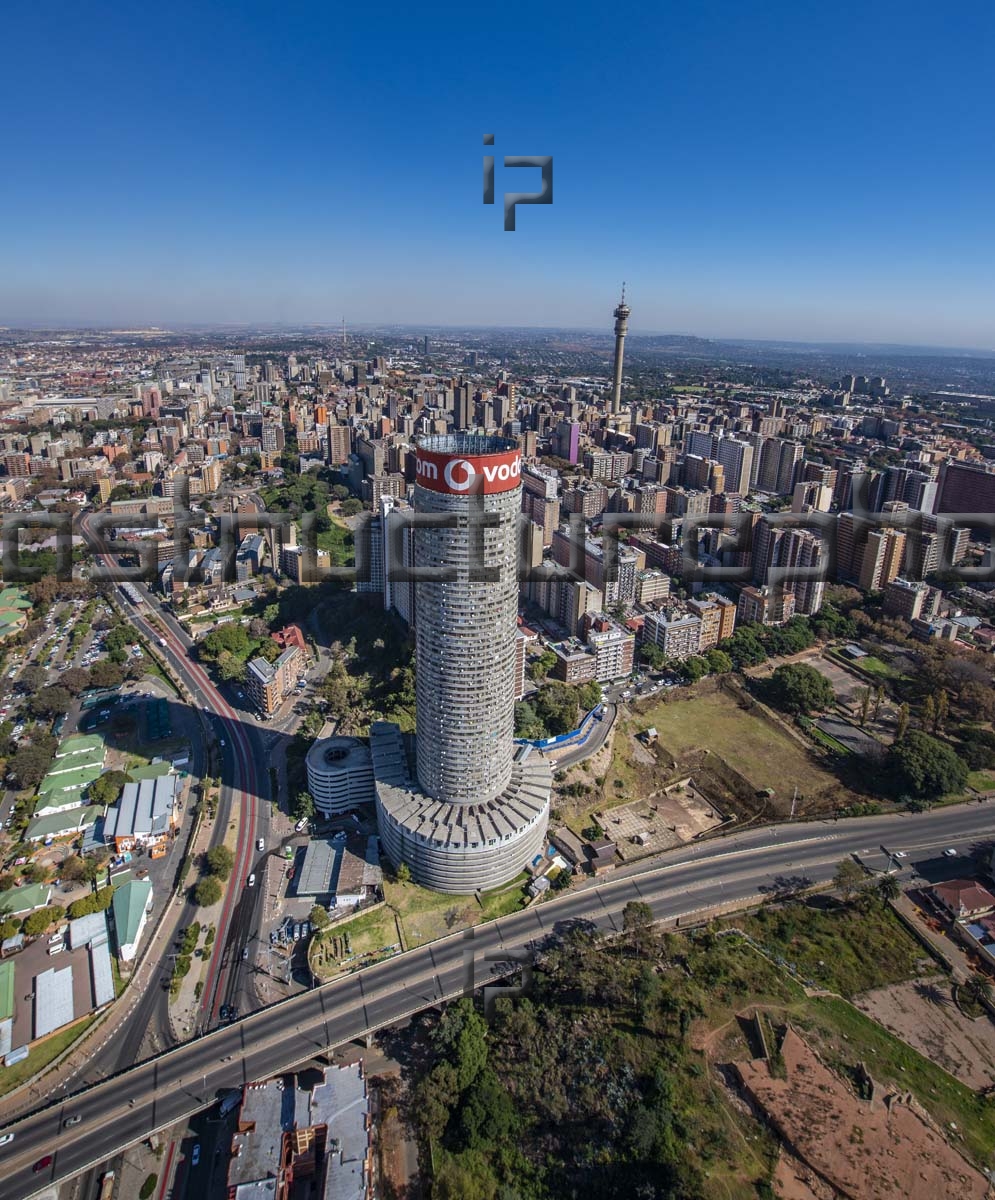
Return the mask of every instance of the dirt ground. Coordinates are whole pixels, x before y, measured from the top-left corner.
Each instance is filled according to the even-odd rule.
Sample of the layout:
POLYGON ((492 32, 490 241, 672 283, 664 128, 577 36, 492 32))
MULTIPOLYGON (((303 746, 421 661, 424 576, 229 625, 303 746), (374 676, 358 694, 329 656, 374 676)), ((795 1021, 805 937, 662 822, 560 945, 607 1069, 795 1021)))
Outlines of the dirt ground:
POLYGON ((869 992, 854 1001, 855 1005, 921 1053, 971 1088, 976 1090, 995 1084, 995 1025, 987 1016, 972 1020, 961 1013, 954 1002, 949 984, 943 978, 932 981, 906 982, 869 992))
MULTIPOLYGON (((801 1162, 839 1194, 877 1200, 937 1200, 942 1197, 982 1200, 988 1191, 988 1181, 941 1136, 936 1127, 903 1097, 875 1085, 873 1099, 858 1099, 793 1029, 788 1029, 781 1048, 781 1068, 773 1073, 764 1057, 733 1064, 743 1091, 801 1162)), ((805 1196, 802 1173, 794 1169, 786 1171, 795 1181, 786 1194, 798 1200, 805 1196)))

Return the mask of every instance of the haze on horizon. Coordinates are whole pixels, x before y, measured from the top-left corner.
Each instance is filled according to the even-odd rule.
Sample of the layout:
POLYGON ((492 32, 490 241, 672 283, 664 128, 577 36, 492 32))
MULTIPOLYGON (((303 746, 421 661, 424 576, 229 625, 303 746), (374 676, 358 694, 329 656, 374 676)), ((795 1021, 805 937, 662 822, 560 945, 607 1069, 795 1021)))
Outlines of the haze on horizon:
POLYGON ((991 236, 993 78, 987 63, 995 29, 993 10, 971 0, 948 22, 931 6, 881 0, 812 13, 782 0, 756 9, 722 0, 699 12, 669 3, 650 16, 591 5, 509 6, 499 15, 443 3, 428 11, 337 12, 314 3, 176 4, 168 22, 115 0, 101 9, 15 10, 6 19, 12 53, 0 89, 8 113, 6 186, 0 194, 0 220, 8 234, 0 277, 0 323, 186 327, 195 324, 312 324, 542 327, 608 329, 622 279, 633 310, 630 333, 673 332, 703 337, 995 348, 995 245, 991 236), (554 156, 554 204, 519 208, 516 233, 502 230, 501 192, 536 189, 538 171, 503 169, 503 154, 554 156), (482 136, 495 133, 497 204, 481 204, 482 136))

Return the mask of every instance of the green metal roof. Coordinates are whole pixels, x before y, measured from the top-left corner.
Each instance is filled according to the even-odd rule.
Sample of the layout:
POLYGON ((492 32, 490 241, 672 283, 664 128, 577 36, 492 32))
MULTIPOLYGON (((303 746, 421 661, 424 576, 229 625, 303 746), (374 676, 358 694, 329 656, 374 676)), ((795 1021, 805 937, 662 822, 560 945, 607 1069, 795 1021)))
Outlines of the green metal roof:
POLYGON ((49 835, 58 836, 76 831, 85 826, 92 825, 103 810, 101 806, 86 806, 72 809, 35 818, 28 824, 25 836, 30 840, 45 837, 49 835))
POLYGON ((157 763, 152 763, 139 767, 130 769, 128 772, 130 779, 134 781, 156 778, 169 774, 171 768, 171 764, 167 762, 161 762, 157 763))
POLYGON ((112 906, 116 928, 118 947, 135 942, 142 916, 148 904, 152 890, 152 883, 147 880, 133 880, 114 890, 112 906))
POLYGON ((102 745, 75 753, 56 758, 49 770, 48 775, 62 774, 70 771, 95 768, 103 769, 104 751, 102 745))
POLYGON ((5 1020, 13 1017, 14 1009, 15 962, 8 960, 0 963, 0 1020, 5 1020))
POLYGON ((90 735, 73 735, 66 738, 61 741, 55 756, 58 759, 84 751, 104 748, 104 740, 100 735, 92 734, 90 735))
POLYGON ((38 883, 11 889, 0 893, 0 913, 9 914, 16 914, 30 911, 47 906, 51 893, 51 885, 38 883))
POLYGON ((56 798, 60 792, 83 788, 96 779, 103 773, 100 768, 90 767, 69 771, 61 771, 55 774, 47 774, 39 786, 39 795, 48 795, 56 798))

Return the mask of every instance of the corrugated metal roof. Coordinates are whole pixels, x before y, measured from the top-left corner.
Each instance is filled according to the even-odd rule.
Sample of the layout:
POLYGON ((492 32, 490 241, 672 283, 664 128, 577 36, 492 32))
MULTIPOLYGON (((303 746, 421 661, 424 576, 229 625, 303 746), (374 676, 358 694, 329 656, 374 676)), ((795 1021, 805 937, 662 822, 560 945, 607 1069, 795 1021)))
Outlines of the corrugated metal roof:
POLYGON ((35 976, 34 987, 35 996, 34 1007, 34 1037, 40 1038, 71 1022, 74 1016, 72 964, 58 970, 52 968, 35 976))

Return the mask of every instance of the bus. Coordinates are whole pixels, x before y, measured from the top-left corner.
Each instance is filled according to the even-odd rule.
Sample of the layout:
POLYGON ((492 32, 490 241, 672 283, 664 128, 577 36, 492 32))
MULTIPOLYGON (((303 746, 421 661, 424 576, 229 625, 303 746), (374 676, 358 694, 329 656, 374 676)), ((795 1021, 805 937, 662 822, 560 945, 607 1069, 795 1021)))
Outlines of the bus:
POLYGON ((122 592, 129 601, 134 605, 139 606, 144 603, 144 599, 133 584, 125 582, 119 585, 122 592))

